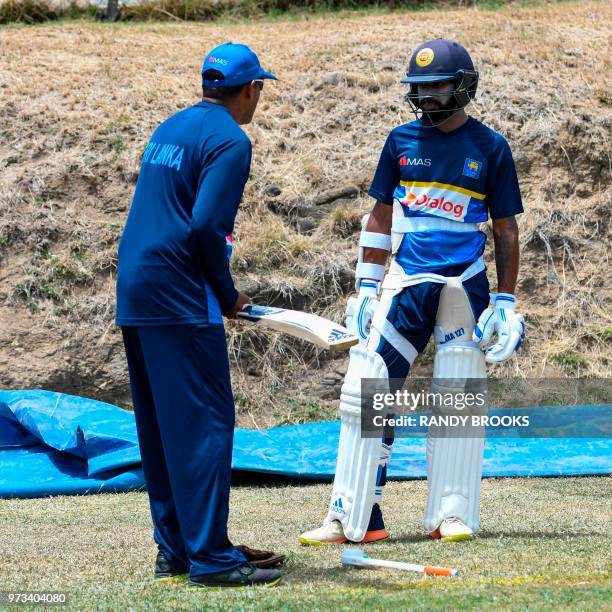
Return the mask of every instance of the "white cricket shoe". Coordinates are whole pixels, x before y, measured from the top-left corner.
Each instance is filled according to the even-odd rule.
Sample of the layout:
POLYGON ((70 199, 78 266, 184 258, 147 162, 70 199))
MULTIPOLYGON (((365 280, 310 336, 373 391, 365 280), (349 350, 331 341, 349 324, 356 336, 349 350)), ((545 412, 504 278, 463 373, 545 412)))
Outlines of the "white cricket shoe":
POLYGON ((440 539, 444 542, 451 542, 469 540, 474 539, 474 533, 472 529, 466 525, 459 519, 455 517, 448 517, 450 518, 445 518, 436 530, 429 535, 433 538, 440 539))
MULTIPOLYGON (((317 546, 338 544, 342 544, 350 541, 344 534, 342 526, 340 522, 336 520, 325 521, 322 526, 316 529, 302 533, 299 538, 300 544, 308 546, 317 546)), ((371 530, 367 531, 362 543, 369 543, 385 539, 389 537, 389 533, 384 530, 371 530)))

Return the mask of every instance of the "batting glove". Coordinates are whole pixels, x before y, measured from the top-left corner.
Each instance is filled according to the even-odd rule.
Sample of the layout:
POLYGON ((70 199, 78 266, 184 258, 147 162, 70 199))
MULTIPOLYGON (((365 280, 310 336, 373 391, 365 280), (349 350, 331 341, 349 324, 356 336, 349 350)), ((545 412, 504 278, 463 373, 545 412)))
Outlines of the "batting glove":
POLYGON ((525 323, 523 315, 515 312, 516 297, 511 294, 500 293, 491 295, 492 307, 487 308, 480 316, 473 333, 473 341, 479 344, 482 348, 486 348, 485 360, 489 363, 502 363, 509 359, 521 346, 525 337, 525 323), (490 346, 488 345, 494 332, 497 334, 497 343, 490 346))
POLYGON ((378 298, 378 288, 379 284, 376 281, 364 279, 360 281, 358 296, 349 298, 345 314, 346 327, 353 333, 359 337, 361 343, 365 343, 370 332, 371 324, 374 314, 379 304, 378 298))

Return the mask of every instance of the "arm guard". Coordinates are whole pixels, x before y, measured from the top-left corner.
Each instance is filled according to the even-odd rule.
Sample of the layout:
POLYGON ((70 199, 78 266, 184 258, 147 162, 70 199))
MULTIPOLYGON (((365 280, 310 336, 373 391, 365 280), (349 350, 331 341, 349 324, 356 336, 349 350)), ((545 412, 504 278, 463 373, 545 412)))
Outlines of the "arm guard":
POLYGON ((377 293, 384 278, 386 267, 383 265, 363 262, 364 248, 374 248, 389 251, 391 250, 391 235, 382 233, 370 232, 365 229, 370 215, 365 215, 362 219, 362 230, 360 235, 358 260, 356 268, 356 290, 359 291, 362 279, 372 279, 377 281, 377 293))

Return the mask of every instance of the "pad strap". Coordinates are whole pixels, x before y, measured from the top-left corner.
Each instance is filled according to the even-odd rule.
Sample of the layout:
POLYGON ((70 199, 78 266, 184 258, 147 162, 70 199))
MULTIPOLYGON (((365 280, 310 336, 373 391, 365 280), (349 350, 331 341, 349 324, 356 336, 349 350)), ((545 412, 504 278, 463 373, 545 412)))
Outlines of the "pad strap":
POLYGON ((358 280, 366 278, 374 279, 380 281, 384 280, 386 267, 385 266, 377 264, 361 262, 358 262, 356 268, 356 277, 358 280))
POLYGON ((362 231, 360 237, 359 246, 363 248, 375 248, 389 251, 391 248, 391 235, 373 232, 362 231))
POLYGON ((405 359, 408 364, 412 365, 412 364, 418 355, 418 352, 412 344, 385 318, 380 324, 380 317, 378 320, 380 327, 379 332, 382 338, 383 338, 405 359))
MULTIPOLYGON (((426 282, 431 282, 443 284, 447 283, 449 278, 455 277, 447 277, 433 273, 420 273, 409 275, 405 274, 398 263, 394 266, 392 263, 392 273, 387 276, 384 281, 382 287, 384 289, 394 290, 426 282)), ((486 269, 483 259, 480 257, 467 268, 459 277, 463 283, 486 269)))

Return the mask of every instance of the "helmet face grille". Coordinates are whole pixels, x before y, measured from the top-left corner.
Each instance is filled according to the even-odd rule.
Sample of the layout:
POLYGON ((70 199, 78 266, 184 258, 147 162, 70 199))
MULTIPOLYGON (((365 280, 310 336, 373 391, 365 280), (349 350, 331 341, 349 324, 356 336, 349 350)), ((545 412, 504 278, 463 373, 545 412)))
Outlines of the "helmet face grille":
POLYGON ((450 102, 440 109, 425 111, 422 107, 425 98, 418 95, 418 87, 419 81, 410 83, 410 88, 405 97, 417 119, 427 118, 432 127, 434 127, 448 120, 454 114, 465 107, 475 96, 477 89, 479 75, 477 71, 473 70, 459 70, 454 76, 454 78, 438 79, 436 81, 428 80, 420 81, 420 83, 448 81, 453 81, 455 86, 454 89, 438 94, 428 94, 426 98, 434 98, 438 96, 451 96, 450 102))

